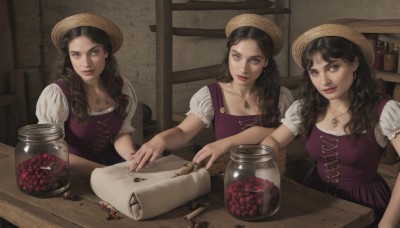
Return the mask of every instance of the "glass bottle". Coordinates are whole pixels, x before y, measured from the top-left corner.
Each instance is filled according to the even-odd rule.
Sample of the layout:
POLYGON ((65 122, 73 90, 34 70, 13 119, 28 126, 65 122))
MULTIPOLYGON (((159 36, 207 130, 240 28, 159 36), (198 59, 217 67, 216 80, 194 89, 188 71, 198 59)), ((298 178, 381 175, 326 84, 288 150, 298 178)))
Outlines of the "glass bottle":
POLYGON ((16 180, 18 188, 25 194, 41 197, 46 197, 58 194, 69 188, 70 182, 70 175, 67 144, 63 138, 63 131, 61 126, 56 124, 33 124, 18 129, 18 135, 19 141, 15 148, 15 158, 16 180))
POLYGON ((384 48, 383 41, 379 40, 377 42, 377 46, 375 48, 375 60, 373 65, 373 69, 379 71, 381 71, 383 68, 383 58, 385 50, 384 48))
POLYGON ((230 160, 226 168, 224 178, 225 208, 231 215, 239 219, 250 221, 260 220, 274 215, 279 209, 281 199, 280 188, 280 174, 277 165, 272 156, 273 148, 263 145, 239 145, 231 148, 230 153, 230 160))
POLYGON ((384 54, 383 69, 386 72, 396 72, 397 70, 397 55, 391 47, 390 47, 386 53, 384 54))
POLYGON ((394 49, 393 47, 395 58, 395 65, 394 70, 395 74, 396 72, 398 73, 400 72, 399 69, 400 65, 399 64, 400 57, 399 59, 399 43, 397 42, 394 43, 394 49))

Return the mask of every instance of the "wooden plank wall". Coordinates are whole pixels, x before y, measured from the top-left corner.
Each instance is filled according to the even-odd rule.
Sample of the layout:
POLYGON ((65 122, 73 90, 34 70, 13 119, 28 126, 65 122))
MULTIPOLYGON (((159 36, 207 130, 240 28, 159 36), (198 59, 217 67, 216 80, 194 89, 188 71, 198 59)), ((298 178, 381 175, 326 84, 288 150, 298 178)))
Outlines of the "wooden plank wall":
MULTIPOLYGON (((8 86, 9 82, 7 79, 7 75, 14 67, 14 60, 12 40, 9 17, 8 11, 7 0, 0 0, 0 48, 1 52, 0 59, 0 94, 10 93, 8 86)), ((8 115, 8 111, 7 108, 0 108, 0 142, 6 142, 8 131, 8 125, 6 120, 8 115)))
POLYGON ((42 13, 40 7, 40 0, 13 0, 9 8, 11 8, 10 17, 11 29, 13 37, 15 68, 24 70, 25 76, 27 104, 28 122, 33 123, 37 122, 35 114, 36 104, 38 98, 43 88, 45 75, 43 70, 45 62, 42 60, 45 53, 43 46, 42 35, 42 28, 41 23, 42 13))

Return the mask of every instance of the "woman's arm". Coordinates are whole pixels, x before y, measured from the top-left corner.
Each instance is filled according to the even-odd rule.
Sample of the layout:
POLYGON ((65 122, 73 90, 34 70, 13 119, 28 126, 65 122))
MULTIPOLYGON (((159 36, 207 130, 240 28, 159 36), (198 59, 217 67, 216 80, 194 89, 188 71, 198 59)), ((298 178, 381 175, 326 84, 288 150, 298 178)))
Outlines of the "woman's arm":
POLYGON ((193 162, 200 163, 205 159, 210 158, 206 166, 206 169, 209 169, 214 162, 220 157, 227 152, 228 152, 231 147, 242 144, 258 144, 266 137, 273 132, 274 128, 266 128, 258 126, 254 126, 243 131, 235 135, 210 143, 206 145, 197 153, 193 159, 193 162))
POLYGON ((177 127, 172 128, 160 133, 155 136, 148 142, 142 145, 136 154, 134 154, 132 162, 130 168, 132 170, 138 171, 148 163, 150 164, 156 160, 166 148, 169 149, 175 149, 180 147, 190 141, 194 136, 198 134, 205 125, 200 119, 193 114, 189 114, 177 127))
POLYGON ((134 131, 134 126, 132 126, 132 120, 136 111, 138 103, 137 95, 133 86, 131 82, 126 78, 122 76, 123 84, 122 93, 129 97, 129 102, 125 110, 126 110, 127 115, 124 120, 121 128, 118 134, 114 137, 113 142, 114 142, 114 146, 119 155, 126 160, 132 160, 134 152, 136 154, 137 149, 132 138, 131 132, 134 131))
POLYGON ((69 165, 71 169, 72 170, 89 175, 90 175, 95 168, 101 168, 106 166, 83 158, 78 156, 71 153, 69 153, 69 165))
POLYGON ((131 133, 121 133, 116 136, 114 140, 114 147, 121 157, 128 161, 133 159, 133 154, 135 154, 137 150, 133 140, 131 136, 131 133))
MULTIPOLYGON (((398 175, 392 194, 391 198, 384 214, 379 224, 379 227, 396 227, 400 219, 400 176, 398 175)), ((391 142, 394 147, 399 155, 400 155, 400 137, 397 133, 396 137, 391 140, 391 142)))
POLYGON ((261 144, 266 145, 271 147, 275 150, 273 151, 278 151, 281 149, 286 147, 289 143, 295 139, 295 134, 285 125, 283 124, 279 127, 272 133, 261 142, 261 144))

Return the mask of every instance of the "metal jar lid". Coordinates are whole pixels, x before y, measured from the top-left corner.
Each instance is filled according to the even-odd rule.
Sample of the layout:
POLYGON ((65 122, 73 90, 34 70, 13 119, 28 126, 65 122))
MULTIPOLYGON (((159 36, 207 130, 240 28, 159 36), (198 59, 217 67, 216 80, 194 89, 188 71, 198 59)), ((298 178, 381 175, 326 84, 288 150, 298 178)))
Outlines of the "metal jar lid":
POLYGON ((273 148, 269 146, 257 144, 250 144, 246 145, 239 145, 235 146, 230 149, 230 156, 231 160, 238 162, 264 162, 272 159, 273 148))
POLYGON ((27 142, 47 142, 57 140, 63 137, 63 133, 62 128, 59 124, 31 124, 33 125, 29 125, 19 128, 18 131, 18 136, 19 140, 27 142))

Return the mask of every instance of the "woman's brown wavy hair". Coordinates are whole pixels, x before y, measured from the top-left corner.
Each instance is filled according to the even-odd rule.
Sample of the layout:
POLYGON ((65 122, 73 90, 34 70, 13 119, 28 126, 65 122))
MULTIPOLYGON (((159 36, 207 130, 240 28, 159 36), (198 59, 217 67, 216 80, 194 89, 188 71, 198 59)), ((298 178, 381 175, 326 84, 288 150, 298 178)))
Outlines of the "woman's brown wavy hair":
POLYGON ((64 87, 68 92, 71 99, 70 110, 79 122, 86 122, 89 116, 89 107, 83 80, 80 77, 73 68, 69 54, 69 43, 74 39, 81 36, 86 36, 94 42, 102 45, 104 49, 108 54, 106 61, 105 67, 100 77, 105 88, 108 94, 116 103, 116 114, 122 118, 125 118, 127 114, 125 110, 128 104, 128 96, 122 93, 123 81, 118 71, 118 64, 113 54, 111 42, 107 34, 98 28, 86 26, 78 27, 71 30, 64 36, 62 42, 61 55, 57 70, 55 74, 55 79, 62 79, 64 87))
POLYGON ((256 101, 261 111, 261 114, 257 121, 257 124, 266 127, 275 128, 279 126, 280 112, 278 105, 279 102, 280 88, 279 80, 280 76, 276 63, 273 57, 274 49, 273 43, 270 36, 262 30, 249 26, 245 26, 234 30, 228 38, 226 48, 225 57, 223 61, 223 70, 224 72, 221 76, 217 77, 217 81, 222 82, 231 82, 233 79, 229 71, 229 55, 231 47, 237 44, 242 40, 252 39, 256 41, 263 54, 268 61, 268 65, 263 70, 260 76, 255 82, 253 90, 255 91, 256 101))
POLYGON ((349 136, 354 139, 358 137, 365 130, 369 131, 374 129, 379 119, 378 113, 375 110, 378 100, 383 97, 377 91, 377 87, 372 70, 365 60, 363 55, 360 50, 356 45, 344 38, 331 36, 319 38, 311 42, 305 49, 302 57, 303 77, 300 98, 302 105, 300 116, 302 121, 302 130, 305 137, 308 137, 319 118, 321 118, 326 114, 329 101, 317 91, 311 81, 308 71, 314 64, 314 58, 317 53, 321 54, 323 60, 329 63, 334 59, 341 59, 348 63, 353 63, 358 58, 359 62, 359 66, 353 75, 355 78, 349 90, 348 96, 350 101, 349 111, 351 116, 350 121, 343 127, 349 131, 349 136))

